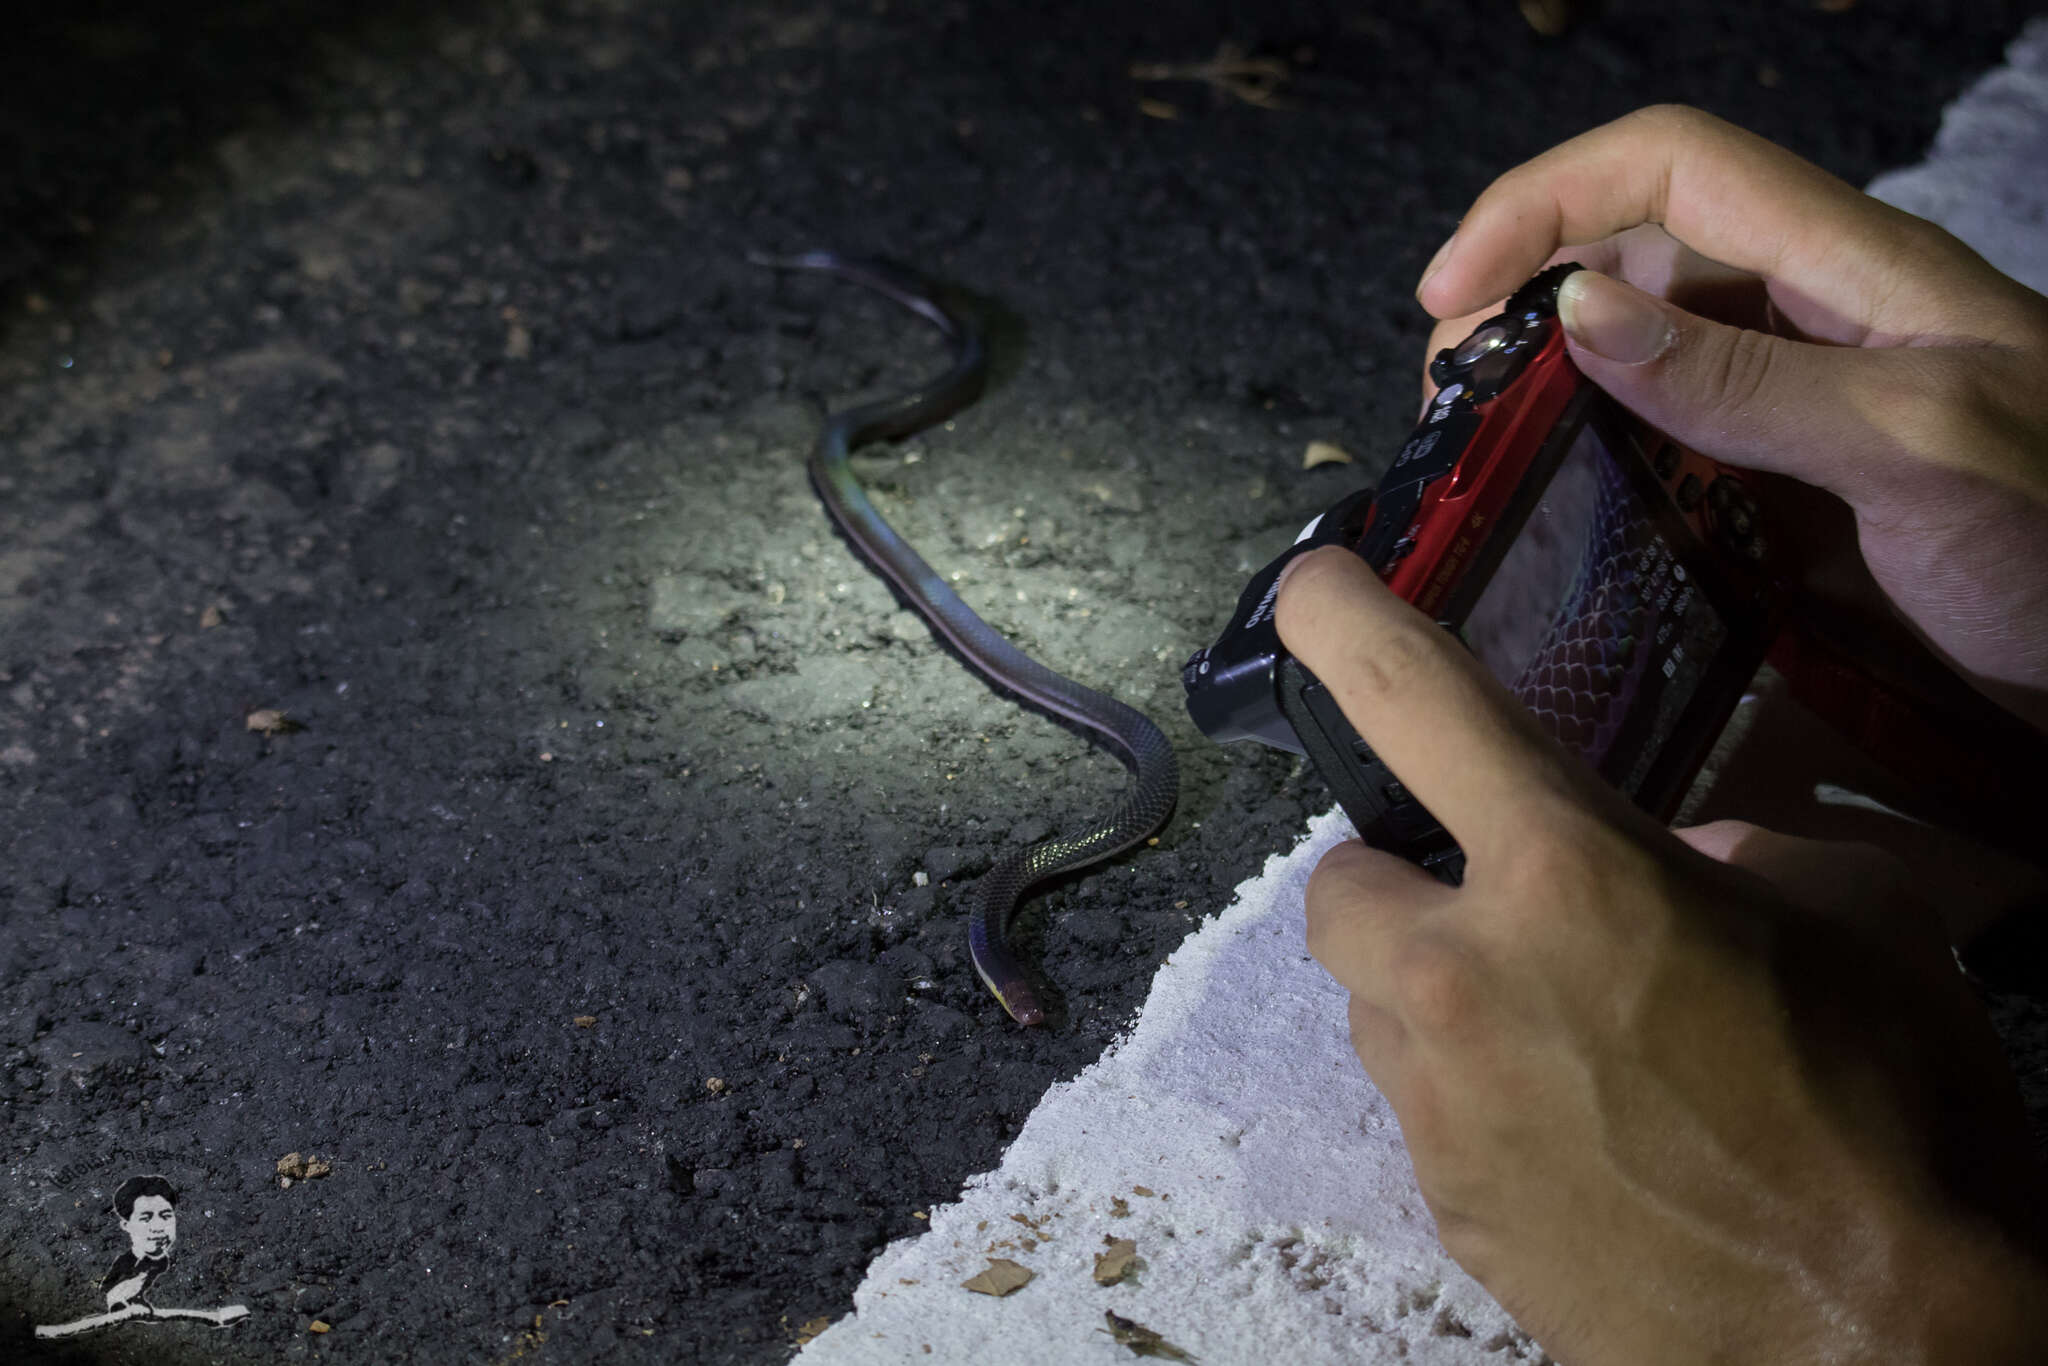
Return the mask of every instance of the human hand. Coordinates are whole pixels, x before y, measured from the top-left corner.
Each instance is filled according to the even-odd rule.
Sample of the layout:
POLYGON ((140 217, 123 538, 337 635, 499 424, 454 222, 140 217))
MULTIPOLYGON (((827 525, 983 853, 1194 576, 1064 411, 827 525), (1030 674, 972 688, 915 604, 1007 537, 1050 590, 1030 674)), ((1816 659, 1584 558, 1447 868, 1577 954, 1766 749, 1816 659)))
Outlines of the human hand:
POLYGON ((1573 358, 1590 379, 1680 443, 1733 465, 1785 475, 1836 494, 1852 512, 1862 557, 1881 592, 1932 648, 1980 690, 2040 729, 2048 730, 2048 300, 2002 275, 1943 230, 1869 197, 1782 149, 1697 110, 1664 106, 1641 111, 1571 140, 1497 179, 1476 201, 1417 289, 1420 301, 1440 320, 1430 350, 1460 340, 1488 307, 1549 262, 1574 258, 1591 268, 1568 279, 1559 306, 1573 358))
POLYGON ((1876 851, 1786 839, 1728 823, 1673 837, 1548 739, 1525 710, 1452 637, 1392 594, 1354 553, 1329 548, 1301 557, 1283 577, 1275 618, 1282 640, 1329 689, 1362 736, 1466 850, 1464 885, 1449 889, 1407 862, 1352 842, 1329 852, 1308 885, 1309 948, 1350 994, 1353 1046, 1395 1111, 1445 1248, 1554 1354, 1575 1366, 1707 1362, 2031 1362, 2048 1332, 2048 1275, 2041 1258, 2044 1181, 2009 1071, 1927 908, 1889 895, 1895 881, 1876 851))

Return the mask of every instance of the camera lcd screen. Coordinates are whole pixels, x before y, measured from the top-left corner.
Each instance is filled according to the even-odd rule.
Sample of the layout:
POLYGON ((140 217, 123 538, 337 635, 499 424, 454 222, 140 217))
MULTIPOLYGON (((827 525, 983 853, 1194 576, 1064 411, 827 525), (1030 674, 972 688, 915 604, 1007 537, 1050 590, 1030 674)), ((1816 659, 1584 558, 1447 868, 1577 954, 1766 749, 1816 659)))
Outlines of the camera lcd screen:
POLYGON ((1661 491, 1650 482, 1635 451, 1617 455, 1595 422, 1584 425, 1463 623, 1462 635, 1471 648, 1567 748, 1576 751, 1626 794, 1633 797, 1730 632, 1682 556, 1689 538, 1661 491))

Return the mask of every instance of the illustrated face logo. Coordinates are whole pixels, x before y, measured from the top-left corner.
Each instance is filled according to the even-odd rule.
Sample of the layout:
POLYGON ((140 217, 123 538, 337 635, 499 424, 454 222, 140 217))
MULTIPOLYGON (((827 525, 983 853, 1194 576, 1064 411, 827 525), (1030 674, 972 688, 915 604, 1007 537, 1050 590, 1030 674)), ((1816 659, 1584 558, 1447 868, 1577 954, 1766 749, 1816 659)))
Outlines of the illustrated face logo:
MULTIPOLYGON (((137 1320, 196 1322, 224 1329, 250 1316, 246 1305, 232 1304, 216 1307, 187 1307, 157 1303, 155 1293, 171 1271, 170 1258, 177 1239, 177 1189, 162 1175, 148 1174, 130 1177, 114 1192, 111 1213, 128 1245, 98 1285, 106 1308, 62 1323, 34 1325, 34 1336, 39 1339, 68 1338, 93 1333, 137 1320)), ((176 1279, 171 1277, 172 1293, 176 1294, 176 1279)))
POLYGON ((130 1241, 131 1252, 138 1258, 159 1258, 168 1254, 176 1239, 176 1211, 167 1198, 157 1195, 144 1195, 136 1198, 131 1214, 121 1221, 130 1241))

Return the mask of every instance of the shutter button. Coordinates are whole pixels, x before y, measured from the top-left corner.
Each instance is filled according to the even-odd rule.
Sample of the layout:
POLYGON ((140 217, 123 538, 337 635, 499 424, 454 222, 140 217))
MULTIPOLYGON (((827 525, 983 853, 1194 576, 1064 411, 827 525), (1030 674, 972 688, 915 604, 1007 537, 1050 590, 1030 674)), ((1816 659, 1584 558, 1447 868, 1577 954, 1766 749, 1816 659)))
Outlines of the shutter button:
POLYGON ((1462 368, 1467 367, 1504 346, 1510 338, 1509 330, 1500 324, 1491 324, 1478 329, 1452 352, 1451 365, 1462 368))

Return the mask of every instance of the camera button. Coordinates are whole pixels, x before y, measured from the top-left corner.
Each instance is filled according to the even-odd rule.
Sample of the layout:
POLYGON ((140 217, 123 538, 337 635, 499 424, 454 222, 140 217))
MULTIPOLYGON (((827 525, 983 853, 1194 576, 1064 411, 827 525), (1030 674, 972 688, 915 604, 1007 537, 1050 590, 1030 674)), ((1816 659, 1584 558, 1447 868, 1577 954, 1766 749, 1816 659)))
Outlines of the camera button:
POLYGON ((1667 441, 1657 449, 1652 461, 1654 471, 1660 480, 1669 481, 1676 473, 1681 462, 1681 458, 1678 448, 1667 441))
POLYGON ((1757 541, 1759 512, 1754 498, 1745 485, 1733 477, 1724 475, 1716 478, 1707 489, 1707 500, 1715 514, 1718 532, 1732 547, 1745 553, 1757 541))
POLYGON ((1697 475, 1688 474, 1681 482, 1676 492, 1676 502, 1682 510, 1689 512, 1698 507, 1705 494, 1705 489, 1697 475))
POLYGON ((1513 338, 1510 330, 1502 324, 1492 323, 1481 327, 1473 333, 1451 353, 1450 363, 1454 366, 1463 367, 1469 366, 1506 345, 1513 338))
POLYGON ((1710 505, 1718 512, 1727 512, 1741 511, 1753 517, 1756 512, 1755 500, 1746 487, 1734 476, 1722 475, 1714 479, 1708 489, 1707 494, 1710 505))

